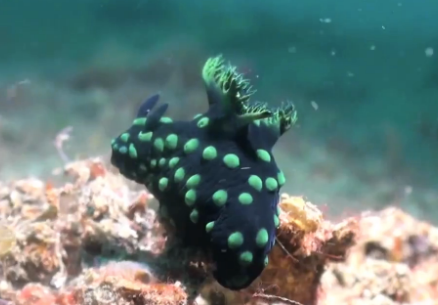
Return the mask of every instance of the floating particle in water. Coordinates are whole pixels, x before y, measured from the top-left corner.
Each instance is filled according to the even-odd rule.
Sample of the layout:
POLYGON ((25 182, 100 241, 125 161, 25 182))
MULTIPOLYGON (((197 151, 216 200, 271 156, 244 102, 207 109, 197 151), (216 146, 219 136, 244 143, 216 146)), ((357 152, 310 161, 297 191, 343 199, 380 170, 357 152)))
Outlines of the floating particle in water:
POLYGON ((332 22, 332 19, 330 18, 321 18, 318 20, 322 23, 324 23, 328 24, 332 22))
POLYGON ((429 47, 425 49, 425 54, 428 58, 429 57, 433 56, 434 52, 434 49, 430 47, 429 47))
POLYGON ((288 48, 288 52, 291 53, 296 53, 297 50, 296 47, 292 46, 288 48))
POLYGON ((408 186, 405 187, 404 190, 405 195, 410 195, 412 193, 413 189, 413 187, 408 185, 408 186))
POLYGON ((315 101, 311 101, 311 106, 315 109, 313 110, 318 110, 319 106, 318 105, 315 101))
POLYGON ((372 51, 376 50, 376 46, 375 45, 371 45, 369 49, 372 51))

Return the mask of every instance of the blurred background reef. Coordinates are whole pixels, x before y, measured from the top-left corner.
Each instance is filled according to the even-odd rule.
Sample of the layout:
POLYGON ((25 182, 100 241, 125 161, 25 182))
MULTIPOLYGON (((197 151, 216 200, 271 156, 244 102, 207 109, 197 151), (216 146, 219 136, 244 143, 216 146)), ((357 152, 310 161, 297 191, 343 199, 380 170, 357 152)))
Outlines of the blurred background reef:
POLYGON ((299 115, 299 126, 283 138, 276 148, 276 155, 288 178, 284 191, 294 195, 305 195, 313 202, 327 205, 329 213, 356 211, 392 205, 400 206, 415 216, 438 223, 438 21, 438 4, 430 0, 345 1, 227 0, 220 1, 134 0, 54 1, 0 0, 0 178, 8 180, 25 176, 51 177, 53 169, 67 161, 94 155, 108 155, 110 138, 129 125, 138 106, 148 95, 160 91, 165 101, 170 103, 170 112, 175 118, 186 119, 206 109, 206 98, 200 78, 200 68, 207 57, 221 53, 250 78, 258 90, 256 98, 275 104, 287 99, 295 102, 299 115), (58 153, 54 143, 61 130, 72 127, 70 140, 63 145, 64 155, 58 153))

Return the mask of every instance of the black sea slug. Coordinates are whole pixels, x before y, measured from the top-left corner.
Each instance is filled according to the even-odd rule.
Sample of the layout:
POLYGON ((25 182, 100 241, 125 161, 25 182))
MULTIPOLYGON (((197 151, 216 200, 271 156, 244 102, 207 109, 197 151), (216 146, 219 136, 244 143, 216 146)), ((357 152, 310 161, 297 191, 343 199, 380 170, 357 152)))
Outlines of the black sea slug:
POLYGON ((249 101, 254 91, 247 80, 232 66, 225 63, 221 55, 207 60, 202 71, 209 107, 206 112, 189 121, 174 121, 165 115, 168 104, 157 105, 159 98, 158 94, 150 97, 142 104, 131 126, 112 141, 112 154, 111 161, 125 177, 145 185, 160 203, 160 207, 173 222, 181 238, 187 245, 206 248, 211 251, 216 267, 214 277, 222 286, 235 290, 246 288, 258 277, 268 263, 268 255, 275 243, 276 230, 279 225, 278 205, 280 188, 285 182, 285 178, 275 161, 272 150, 277 140, 296 122, 297 116, 293 105, 288 102, 277 108, 272 108, 264 103, 249 101))

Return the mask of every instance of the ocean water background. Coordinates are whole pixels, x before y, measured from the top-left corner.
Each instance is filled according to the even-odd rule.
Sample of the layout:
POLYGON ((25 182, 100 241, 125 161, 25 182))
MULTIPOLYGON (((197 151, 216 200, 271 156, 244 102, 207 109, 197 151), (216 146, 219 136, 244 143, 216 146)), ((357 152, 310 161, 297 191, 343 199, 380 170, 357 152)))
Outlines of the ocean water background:
POLYGON ((288 178, 284 191, 297 195, 304 195, 318 205, 327 205, 328 212, 334 215, 393 205, 400 206, 416 216, 438 223, 438 17, 438 3, 430 0, 383 1, 285 0, 261 1, 224 0, 212 2, 188 0, 78 0, 0 1, 0 177, 5 180, 36 175, 51 180, 52 170, 64 163, 53 143, 58 133, 67 126, 73 127, 70 140, 64 144, 64 151, 70 160, 109 153, 109 141, 130 123, 138 105, 150 94, 160 91, 164 99, 171 104, 170 113, 177 118, 186 119, 207 108, 199 71, 207 56, 222 53, 251 78, 258 90, 256 98, 275 104, 287 99, 294 101, 299 113, 299 126, 287 134, 276 147, 275 153, 288 178))

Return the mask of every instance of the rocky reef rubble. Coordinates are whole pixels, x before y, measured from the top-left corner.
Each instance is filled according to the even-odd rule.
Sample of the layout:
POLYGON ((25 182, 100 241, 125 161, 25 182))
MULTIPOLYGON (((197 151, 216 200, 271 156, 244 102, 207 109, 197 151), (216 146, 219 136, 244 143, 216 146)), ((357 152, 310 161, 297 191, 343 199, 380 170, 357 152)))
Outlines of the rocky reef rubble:
POLYGON ((283 304, 327 305, 332 304, 438 304, 438 228, 417 220, 398 209, 391 207, 379 212, 367 212, 335 222, 328 221, 317 207, 303 198, 283 194, 281 198, 281 226, 278 233, 276 245, 270 256, 270 263, 259 279, 247 289, 237 292, 228 291, 219 286, 210 276, 211 265, 207 254, 183 248, 173 236, 174 227, 168 222, 152 196, 142 187, 124 179, 101 158, 68 163, 51 182, 32 178, 0 184, 0 304, 33 305, 98 305, 102 304, 169 305, 187 304, 202 305, 240 304, 244 305, 283 304))

